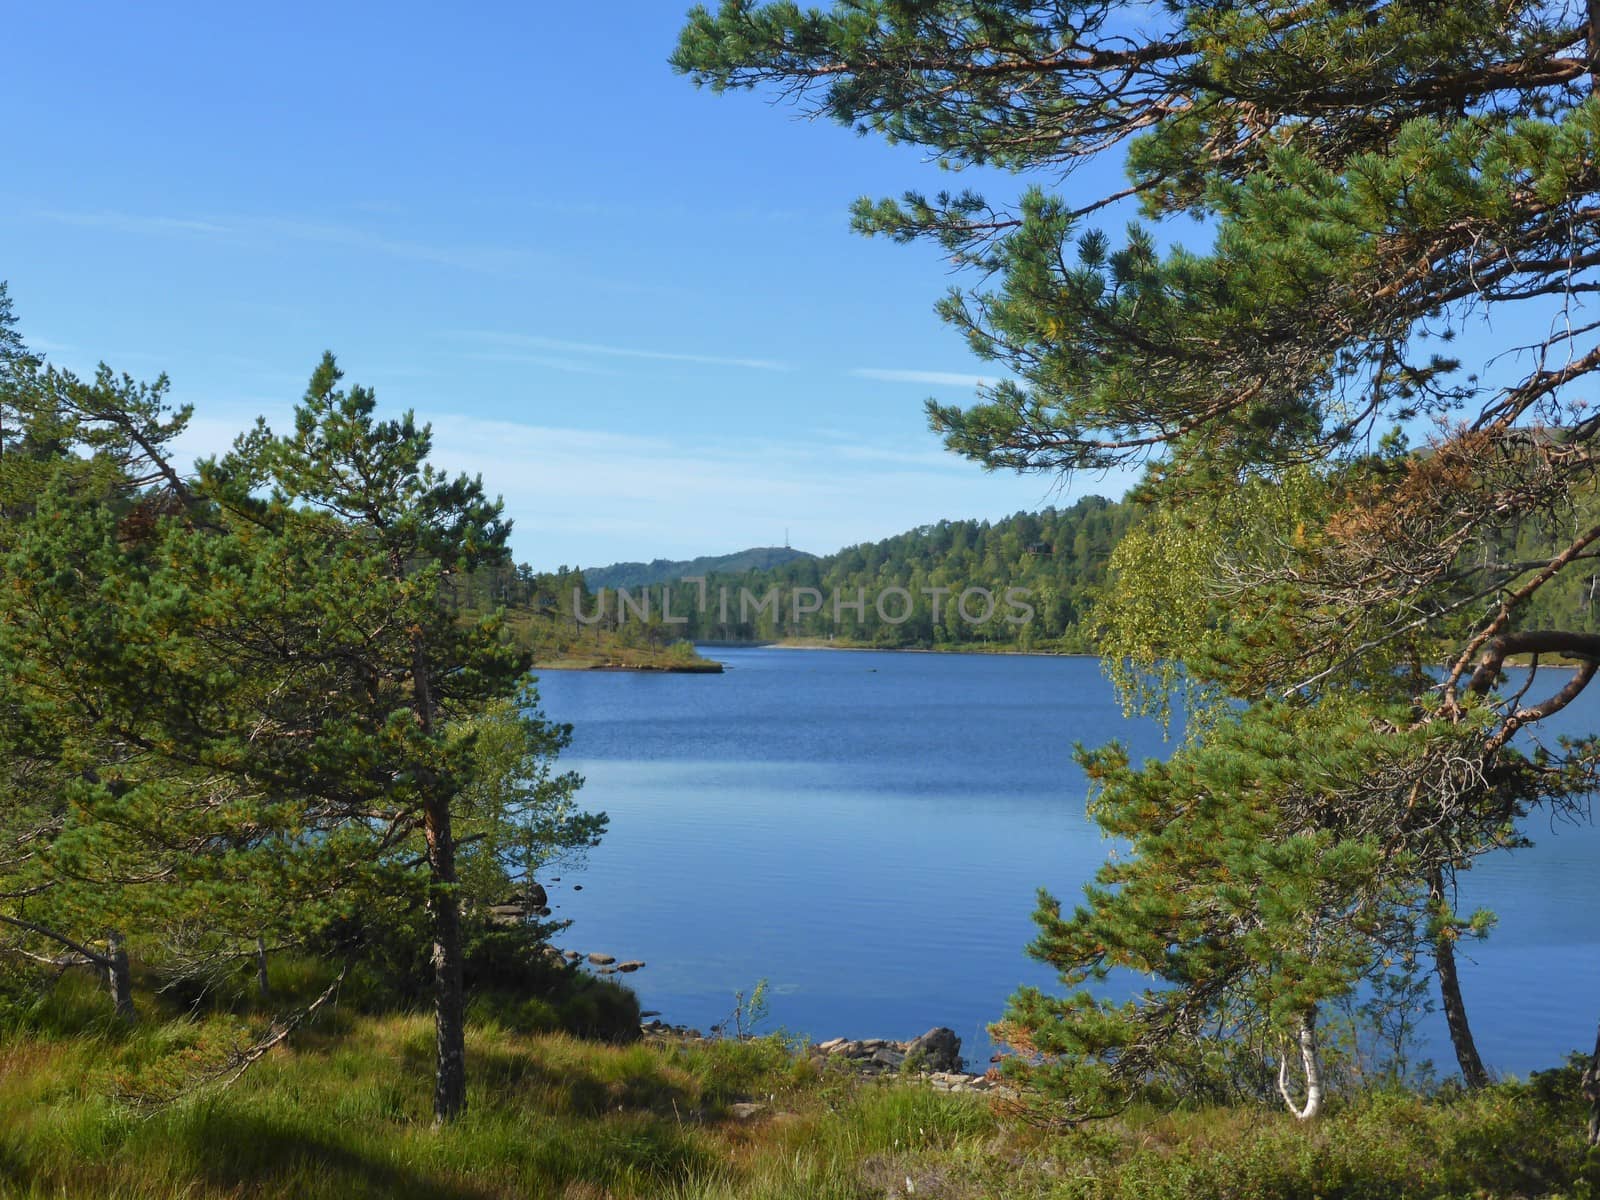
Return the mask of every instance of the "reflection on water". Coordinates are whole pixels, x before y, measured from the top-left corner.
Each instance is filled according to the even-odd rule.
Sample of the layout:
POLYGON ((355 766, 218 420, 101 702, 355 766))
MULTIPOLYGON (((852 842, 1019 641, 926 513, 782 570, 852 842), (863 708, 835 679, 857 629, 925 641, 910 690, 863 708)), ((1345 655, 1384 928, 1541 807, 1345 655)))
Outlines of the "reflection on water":
MULTIPOLYGON (((728 1015, 734 992, 770 980, 773 1023, 812 1035, 909 1037, 942 1023, 958 1030, 969 1055, 986 1051, 983 1032, 1018 983, 1053 984, 1052 973, 1025 957, 1036 890, 1045 885, 1069 903, 1108 849, 1084 813, 1085 781, 1071 759, 1072 746, 1122 739, 1138 758, 1170 750, 1154 722, 1124 720, 1096 661, 1090 659, 718 648, 729 670, 720 676, 551 671, 540 682, 547 713, 576 727, 565 764, 585 774, 584 803, 611 814, 611 832, 586 869, 549 888, 559 915, 576 920, 564 944, 648 961, 629 981, 666 1019, 704 1027, 728 1015)), ((1595 829, 1587 825, 1531 828, 1536 846, 1481 861, 1464 879, 1462 908, 1492 907, 1501 920, 1489 942, 1465 947, 1463 986, 1482 1054, 1498 1070, 1524 1072, 1591 1045, 1600 1008, 1595 829)), ((1600 699, 1588 697, 1559 717, 1568 732, 1600 723, 1600 699)), ((1447 1070, 1454 1067, 1441 1019, 1426 1026, 1423 1050, 1447 1070)))

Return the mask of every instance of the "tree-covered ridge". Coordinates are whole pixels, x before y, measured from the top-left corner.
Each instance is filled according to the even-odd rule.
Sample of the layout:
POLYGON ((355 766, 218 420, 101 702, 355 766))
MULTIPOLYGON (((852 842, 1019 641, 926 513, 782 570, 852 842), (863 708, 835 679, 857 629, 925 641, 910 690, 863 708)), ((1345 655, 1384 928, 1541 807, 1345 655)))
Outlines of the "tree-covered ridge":
POLYGON ((638 588, 676 581, 684 577, 714 573, 735 574, 772 568, 788 561, 813 557, 809 553, 786 547, 758 547, 723 555, 697 557, 691 560, 656 559, 649 562, 621 562, 602 567, 583 568, 584 581, 592 592, 605 588, 638 588))
POLYGON ((718 672, 720 665, 697 654, 677 630, 668 631, 658 623, 650 627, 581 620, 579 614, 590 611, 593 604, 583 571, 565 565, 543 572, 507 561, 456 574, 449 581, 443 600, 461 623, 494 620, 500 642, 514 650, 524 668, 657 670, 718 672))
POLYGON ((824 557, 796 559, 769 569, 687 576, 670 585, 594 595, 578 605, 583 620, 627 640, 763 641, 816 638, 838 644, 892 648, 1001 649, 1084 652, 1094 649, 1086 621, 1114 547, 1138 517, 1136 504, 1093 496, 1065 508, 1018 514, 999 520, 943 520, 877 542, 859 544, 824 557))
MULTIPOLYGON (((832 644, 925 649, 1013 649, 1073 653, 1100 652, 1099 624, 1116 616, 1113 608, 1095 610, 1119 570, 1115 551, 1135 528, 1153 537, 1149 510, 1130 497, 1116 502, 1092 495, 1067 507, 1020 513, 998 520, 945 520, 820 557, 780 548, 677 562, 620 565, 597 572, 564 567, 546 572, 508 564, 482 568, 456 581, 453 598, 463 614, 482 615, 503 607, 507 634, 540 664, 682 667, 693 663, 681 643, 688 641, 824 640, 832 644), (996 610, 987 621, 967 620, 959 600, 972 587, 996 596, 996 610), (777 565, 734 569, 749 555, 788 557, 777 565), (887 619, 878 612, 878 597, 904 590, 885 601, 887 619), (821 593, 821 607, 807 612, 814 600, 804 589, 821 593), (1020 590, 1012 607, 1003 598, 1012 587, 1020 590)), ((1529 601, 1531 622, 1586 632, 1600 631, 1600 571, 1565 574, 1529 601)), ((1549 555, 1562 532, 1549 517, 1485 533, 1460 553, 1467 563, 1501 563, 1549 555)), ((1177 604, 1149 579, 1139 602, 1125 588, 1109 604, 1143 603, 1143 620, 1157 621, 1157 608, 1220 604, 1193 575, 1168 570, 1168 581, 1184 578, 1192 593, 1177 604)), ((1178 556, 1209 560, 1219 549, 1196 528, 1165 532, 1178 556)), ((1598 498, 1567 517, 1570 524, 1600 510, 1598 498)), ((985 604, 974 594, 965 611, 978 617, 985 604)), ((1220 628, 1213 613, 1206 628, 1220 628)))

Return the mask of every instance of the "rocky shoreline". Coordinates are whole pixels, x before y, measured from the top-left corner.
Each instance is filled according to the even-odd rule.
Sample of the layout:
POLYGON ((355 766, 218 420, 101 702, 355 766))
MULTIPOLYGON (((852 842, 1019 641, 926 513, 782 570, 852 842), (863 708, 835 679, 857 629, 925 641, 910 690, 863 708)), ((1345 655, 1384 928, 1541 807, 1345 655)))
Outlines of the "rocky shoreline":
MULTIPOLYGON (((980 1074, 968 1073, 960 1053, 961 1039, 949 1027, 937 1027, 910 1041, 836 1038, 806 1045, 798 1054, 810 1060, 819 1070, 843 1069, 866 1078, 889 1077, 920 1077, 937 1090, 955 1092, 992 1093, 1008 1091, 997 1069, 980 1074)), ((641 1024, 641 1035, 648 1039, 704 1042, 713 1040, 697 1029, 667 1024, 659 1019, 659 1014, 647 1013, 652 1019, 641 1024)))
MULTIPOLYGON (((797 1052, 820 1069, 846 1069, 865 1078, 919 1076, 941 1091, 990 1093, 1008 1091, 997 1069, 978 1074, 966 1072, 959 1036, 949 1027, 936 1027, 909 1041, 837 1038, 809 1044, 797 1052)), ((618 961, 615 956, 605 953, 546 947, 545 953, 555 962, 575 971, 586 966, 602 977, 637 971, 647 965, 641 960, 618 961)), ((640 1034, 647 1039, 705 1042, 719 1040, 695 1028, 663 1022, 660 1013, 651 1009, 641 1013, 640 1034)))

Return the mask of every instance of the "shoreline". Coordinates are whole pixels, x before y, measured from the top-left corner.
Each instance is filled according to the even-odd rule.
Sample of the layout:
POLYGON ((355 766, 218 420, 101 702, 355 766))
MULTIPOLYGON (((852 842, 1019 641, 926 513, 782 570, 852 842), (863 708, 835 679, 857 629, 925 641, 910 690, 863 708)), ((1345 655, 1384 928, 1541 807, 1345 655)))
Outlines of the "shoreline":
POLYGON ((690 664, 647 664, 633 665, 610 663, 588 663, 576 662, 536 663, 530 669, 535 672, 561 671, 574 672, 649 673, 678 674, 722 674, 725 670, 725 665, 717 660, 690 664))
POLYGON ((892 647, 834 643, 798 639, 758 642, 697 642, 697 646, 711 650, 720 649, 773 649, 799 651, 819 651, 946 655, 955 656, 993 656, 1059 658, 1099 658, 1103 656, 1093 652, 947 647, 892 647))
MULTIPOLYGON (((1067 659, 1102 659, 1102 655, 1096 652, 954 647, 891 647, 829 642, 807 639, 782 639, 774 641, 704 641, 695 643, 697 650, 756 650, 811 651, 966 656, 1020 657, 1067 659)), ((557 671, 588 672, 688 674, 724 674, 727 666, 718 659, 702 657, 698 661, 677 663, 646 663, 636 664, 575 660, 535 663, 530 669, 536 672, 557 671)), ((1559 659, 1537 663, 1539 669, 1569 671, 1581 665, 1578 660, 1559 659)), ((1512 657, 1505 664, 1508 669, 1528 670, 1533 664, 1512 657)))
MULTIPOLYGON (((994 656, 1102 659, 1103 655, 1097 652, 939 647, 890 647, 834 643, 797 639, 759 642, 697 642, 697 646, 713 649, 777 649, 782 650, 867 652, 878 653, 994 656)), ((1538 669, 1574 670, 1583 664, 1580 660, 1562 657, 1538 662, 1538 669)), ((1505 665, 1508 669, 1528 670, 1532 665, 1523 655, 1507 657, 1505 665)))

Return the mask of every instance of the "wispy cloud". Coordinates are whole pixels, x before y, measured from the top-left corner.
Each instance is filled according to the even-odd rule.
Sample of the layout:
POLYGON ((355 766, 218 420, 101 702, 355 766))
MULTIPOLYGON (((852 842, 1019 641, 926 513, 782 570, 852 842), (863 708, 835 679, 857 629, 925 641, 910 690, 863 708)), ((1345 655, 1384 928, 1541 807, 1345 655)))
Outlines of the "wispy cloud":
POLYGON ((80 212, 47 210, 37 213, 40 217, 54 222, 88 228, 99 228, 140 235, 227 236, 237 232, 227 225, 212 221, 165 216, 136 214, 107 210, 80 212))
POLYGON ((862 440, 842 454, 840 445, 823 439, 620 433, 462 415, 419 403, 419 417, 433 420, 436 460, 447 469, 481 473, 490 493, 503 493, 508 514, 517 521, 517 554, 542 566, 676 557, 778 543, 787 528, 795 545, 823 554, 841 546, 886 537, 943 517, 992 516, 1050 503, 1060 481, 989 476, 938 450, 930 437, 925 452, 896 438, 881 444, 862 440))
POLYGON ((455 245, 395 237, 360 225, 254 216, 203 218, 132 213, 110 210, 81 211, 44 210, 37 213, 40 218, 57 223, 143 236, 199 238, 248 244, 276 244, 296 242, 335 246, 384 256, 431 263, 484 273, 507 273, 554 262, 552 256, 523 247, 492 245, 455 245))
POLYGON ((43 354, 58 354, 72 352, 77 348, 70 344, 29 333, 24 339, 30 350, 43 354))
POLYGON ((999 382, 999 377, 975 374, 922 370, 867 368, 856 368, 849 371, 852 376, 876 381, 954 387, 968 387, 991 386, 999 382))
POLYGON ((610 220, 626 219, 633 226, 645 221, 668 225, 680 225, 685 222, 714 217, 720 223, 796 225, 802 223, 836 222, 839 214, 834 208, 804 208, 749 205, 710 209, 702 202, 655 203, 658 197, 652 196, 652 204, 643 204, 587 199, 573 201, 565 200, 537 199, 529 202, 528 207, 535 210, 563 215, 610 220))
POLYGON ((970 471, 970 466, 952 453, 935 448, 923 451, 897 449, 880 446, 852 444, 841 444, 829 448, 843 459, 859 462, 888 464, 939 471, 970 471))
POLYGON ((506 363, 539 366, 563 372, 591 376, 622 377, 623 372, 606 368, 592 363, 575 359, 513 351, 484 351, 470 353, 466 357, 474 361, 497 363, 506 363))
POLYGON ((793 365, 776 360, 628 347, 598 343, 566 340, 534 335, 493 331, 461 331, 455 336, 483 344, 561 354, 677 363, 781 372, 794 370, 793 365))
MULTIPOLYGON (((920 447, 898 438, 877 442, 852 435, 852 444, 818 430, 787 438, 629 433, 547 424, 533 418, 486 418, 422 399, 417 416, 432 423, 435 462, 446 470, 481 474, 488 492, 504 496, 507 514, 516 521, 515 553, 539 566, 680 557, 779 543, 788 529, 795 545, 818 553, 895 534, 944 517, 997 516, 1091 491, 1119 494, 1134 478, 1083 477, 1064 488, 1062 479, 1014 478, 979 472, 937 449, 931 436, 920 447)), ((288 403, 241 394, 202 409, 179 447, 186 456, 223 452, 259 411, 281 432, 293 423, 288 403)))
POLYGON ((399 258, 427 262, 483 273, 503 273, 554 262, 552 256, 520 247, 493 245, 465 245, 443 244, 391 237, 362 227, 341 224, 277 219, 273 218, 250 223, 268 236, 337 246, 399 258))

